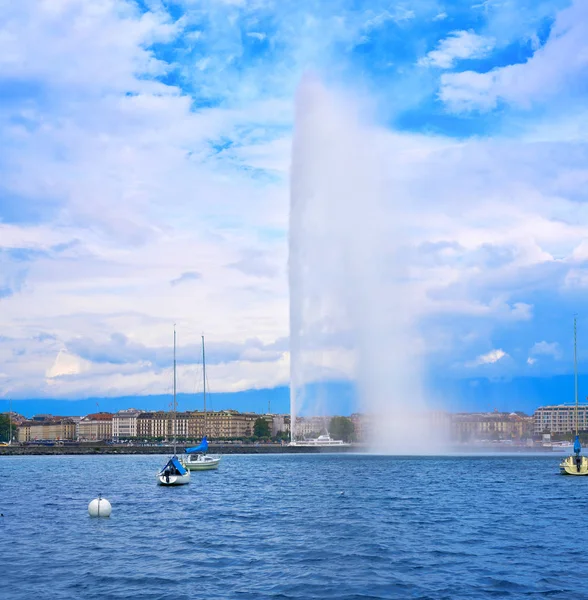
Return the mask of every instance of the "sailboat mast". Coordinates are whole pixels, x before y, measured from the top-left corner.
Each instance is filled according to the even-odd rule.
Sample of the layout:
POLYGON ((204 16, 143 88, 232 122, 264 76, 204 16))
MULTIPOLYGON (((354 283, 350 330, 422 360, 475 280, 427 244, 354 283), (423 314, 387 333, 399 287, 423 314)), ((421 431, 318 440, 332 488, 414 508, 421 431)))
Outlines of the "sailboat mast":
POLYGON ((205 352, 204 335, 202 335, 202 354, 203 376, 203 399, 204 421, 204 431, 203 435, 206 435, 207 431, 207 422, 206 399, 206 373, 205 356, 205 352))
POLYGON ((13 444, 12 443, 12 403, 10 398, 9 405, 9 445, 13 444))
POLYGON ((176 414, 177 410, 176 397, 176 329, 174 323, 174 337, 173 360, 173 423, 172 425, 174 437, 174 455, 176 455, 176 447, 177 443, 176 434, 176 414))
POLYGON ((576 317, 574 317, 574 371, 575 393, 575 423, 576 437, 578 434, 578 382, 577 359, 577 347, 576 340, 577 336, 576 317))

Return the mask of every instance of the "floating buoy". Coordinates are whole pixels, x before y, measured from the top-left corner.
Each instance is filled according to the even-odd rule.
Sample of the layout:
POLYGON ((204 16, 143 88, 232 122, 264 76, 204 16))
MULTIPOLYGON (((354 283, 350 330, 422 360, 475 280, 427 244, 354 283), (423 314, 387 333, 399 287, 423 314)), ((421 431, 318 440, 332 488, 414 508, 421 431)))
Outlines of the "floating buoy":
POLYGON ((91 517, 109 517, 113 508, 108 500, 103 498, 102 498, 100 494, 97 499, 92 500, 88 506, 88 512, 91 517))

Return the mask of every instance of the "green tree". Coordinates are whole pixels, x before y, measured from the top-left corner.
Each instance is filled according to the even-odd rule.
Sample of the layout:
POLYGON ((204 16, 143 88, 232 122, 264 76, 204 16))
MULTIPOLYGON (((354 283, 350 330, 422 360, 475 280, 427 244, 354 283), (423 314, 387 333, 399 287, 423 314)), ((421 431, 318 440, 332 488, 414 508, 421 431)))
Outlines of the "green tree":
POLYGON ((263 417, 258 417, 254 424, 254 435, 258 438, 263 438, 270 437, 271 433, 269 425, 266 419, 262 418, 263 417))
POLYGON ((353 422, 347 417, 338 416, 331 419, 329 427, 329 433, 333 439, 342 440, 345 442, 353 441, 355 432, 355 428, 353 422))
MULTIPOLYGON (((2 414, 0 417, 0 441, 4 442, 8 442, 10 439, 10 419, 8 415, 2 414)), ((16 434, 16 427, 14 423, 12 425, 12 432, 14 438, 16 434)))

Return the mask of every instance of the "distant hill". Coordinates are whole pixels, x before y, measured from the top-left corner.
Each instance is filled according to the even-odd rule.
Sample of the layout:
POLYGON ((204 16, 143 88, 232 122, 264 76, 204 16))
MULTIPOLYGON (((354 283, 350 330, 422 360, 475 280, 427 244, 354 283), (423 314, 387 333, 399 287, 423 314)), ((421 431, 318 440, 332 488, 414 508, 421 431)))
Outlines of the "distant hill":
MULTIPOLYGON (((517 411, 522 411, 531 414, 540 405, 572 402, 574 397, 573 375, 560 375, 548 378, 516 378, 509 380, 497 380, 479 379, 437 381, 427 392, 432 407, 453 412, 517 411)), ((13 410, 26 416, 42 413, 58 415, 84 415, 98 410, 112 412, 131 407, 144 410, 169 410, 172 400, 170 395, 152 395, 96 398, 72 400, 54 399, 31 399, 13 400, 13 410)), ((232 409, 262 413, 268 412, 268 402, 273 413, 289 413, 289 387, 283 387, 228 393, 214 393, 207 395, 207 405, 209 410, 232 409)), ((349 382, 329 382, 308 386, 307 398, 314 397, 319 400, 324 413, 347 415, 358 410, 354 385, 349 382)), ((202 394, 178 394, 178 410, 202 410, 202 394)), ((579 395, 581 401, 585 400, 588 387, 581 376, 579 395)), ((8 401, 0 401, 0 411, 8 411, 8 401)))

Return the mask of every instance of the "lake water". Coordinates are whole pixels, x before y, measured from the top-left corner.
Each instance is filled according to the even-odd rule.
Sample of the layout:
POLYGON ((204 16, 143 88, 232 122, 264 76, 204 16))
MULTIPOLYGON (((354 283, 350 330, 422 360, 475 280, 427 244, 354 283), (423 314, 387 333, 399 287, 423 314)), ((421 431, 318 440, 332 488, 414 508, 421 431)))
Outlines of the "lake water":
POLYGON ((157 487, 154 474, 167 458, 162 456, 0 457, 0 597, 5 600, 142 599, 348 599, 388 598, 399 599, 549 598, 574 599, 588 598, 587 562, 588 530, 588 478, 561 477, 558 473, 559 456, 406 458, 351 455, 225 455, 218 471, 193 473, 191 485, 175 488, 157 487), (109 519, 91 519, 87 513, 88 502, 101 493, 112 502, 113 512, 109 519))

